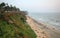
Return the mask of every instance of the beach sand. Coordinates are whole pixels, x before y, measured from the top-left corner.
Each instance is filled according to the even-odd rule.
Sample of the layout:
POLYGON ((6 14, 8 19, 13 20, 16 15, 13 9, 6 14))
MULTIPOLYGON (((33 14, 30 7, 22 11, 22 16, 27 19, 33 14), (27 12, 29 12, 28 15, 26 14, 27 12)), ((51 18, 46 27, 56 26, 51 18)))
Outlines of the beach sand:
POLYGON ((27 17, 27 20, 26 20, 29 25, 34 32, 36 33, 37 37, 35 38, 49 38, 48 34, 42 29, 39 28, 38 24, 33 21, 32 18, 28 17, 30 16, 25 16, 27 17))

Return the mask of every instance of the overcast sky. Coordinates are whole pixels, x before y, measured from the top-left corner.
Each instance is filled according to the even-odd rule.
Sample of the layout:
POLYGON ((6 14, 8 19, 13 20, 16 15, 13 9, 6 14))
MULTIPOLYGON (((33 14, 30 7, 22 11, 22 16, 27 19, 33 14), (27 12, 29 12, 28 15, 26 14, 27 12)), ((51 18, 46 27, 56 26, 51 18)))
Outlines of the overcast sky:
POLYGON ((0 3, 3 2, 10 4, 12 4, 12 5, 17 7, 21 9, 22 10, 24 10, 30 12, 40 12, 38 13, 44 12, 42 13, 49 12, 60 12, 60 0, 0 0, 0 3))

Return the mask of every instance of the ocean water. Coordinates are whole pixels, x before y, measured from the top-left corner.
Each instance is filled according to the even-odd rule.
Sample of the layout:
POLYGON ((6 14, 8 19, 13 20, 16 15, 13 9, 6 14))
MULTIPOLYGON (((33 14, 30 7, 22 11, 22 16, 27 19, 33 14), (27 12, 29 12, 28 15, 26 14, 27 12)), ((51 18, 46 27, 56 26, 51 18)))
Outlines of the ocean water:
POLYGON ((60 13, 29 13, 29 16, 36 20, 36 21, 40 22, 40 21, 50 24, 59 30, 60 30, 60 13))

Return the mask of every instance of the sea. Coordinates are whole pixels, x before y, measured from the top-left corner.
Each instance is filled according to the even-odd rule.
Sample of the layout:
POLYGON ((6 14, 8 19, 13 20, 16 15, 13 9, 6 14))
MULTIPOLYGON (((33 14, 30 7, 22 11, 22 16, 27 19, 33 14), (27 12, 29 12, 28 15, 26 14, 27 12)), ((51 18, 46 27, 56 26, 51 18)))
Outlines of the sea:
POLYGON ((60 13, 29 13, 29 16, 39 22, 41 21, 49 24, 53 26, 57 29, 60 30, 60 13))

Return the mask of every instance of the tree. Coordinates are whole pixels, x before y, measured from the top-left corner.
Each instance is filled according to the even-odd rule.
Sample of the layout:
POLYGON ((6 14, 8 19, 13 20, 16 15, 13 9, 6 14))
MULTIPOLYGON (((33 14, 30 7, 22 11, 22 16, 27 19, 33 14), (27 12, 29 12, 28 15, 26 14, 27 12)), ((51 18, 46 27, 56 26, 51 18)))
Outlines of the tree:
POLYGON ((4 2, 0 4, 0 8, 4 8, 2 7, 5 6, 5 3, 4 2))
POLYGON ((0 18, 4 17, 3 16, 3 14, 5 11, 4 6, 5 8, 5 3, 3 1, 0 5, 0 18))
POLYGON ((4 4, 4 2, 0 4, 0 12, 4 11, 5 2, 4 4))

